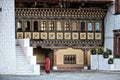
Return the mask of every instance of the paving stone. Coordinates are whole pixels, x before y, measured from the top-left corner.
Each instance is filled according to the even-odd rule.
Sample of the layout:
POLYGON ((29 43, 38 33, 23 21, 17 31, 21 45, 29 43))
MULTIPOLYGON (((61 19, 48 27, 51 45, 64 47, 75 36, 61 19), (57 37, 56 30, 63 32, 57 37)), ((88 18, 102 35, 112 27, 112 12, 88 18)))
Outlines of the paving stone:
POLYGON ((98 71, 100 72, 96 71, 97 72, 91 71, 81 71, 83 72, 79 71, 71 71, 69 72, 52 72, 49 74, 44 73, 46 72, 40 72, 42 73, 38 76, 23 75, 0 75, 0 80, 120 80, 120 76, 119 78, 120 75, 120 72, 115 72, 107 71, 109 72, 102 71, 104 72, 98 71))

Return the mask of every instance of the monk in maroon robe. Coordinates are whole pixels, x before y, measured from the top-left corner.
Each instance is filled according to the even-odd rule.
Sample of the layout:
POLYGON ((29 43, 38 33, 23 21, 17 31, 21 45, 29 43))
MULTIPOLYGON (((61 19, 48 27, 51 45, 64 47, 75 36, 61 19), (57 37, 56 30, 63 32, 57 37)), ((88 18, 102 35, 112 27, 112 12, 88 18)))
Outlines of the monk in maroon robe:
POLYGON ((51 58, 47 57, 45 59, 45 69, 46 73, 50 73, 50 59, 51 58))

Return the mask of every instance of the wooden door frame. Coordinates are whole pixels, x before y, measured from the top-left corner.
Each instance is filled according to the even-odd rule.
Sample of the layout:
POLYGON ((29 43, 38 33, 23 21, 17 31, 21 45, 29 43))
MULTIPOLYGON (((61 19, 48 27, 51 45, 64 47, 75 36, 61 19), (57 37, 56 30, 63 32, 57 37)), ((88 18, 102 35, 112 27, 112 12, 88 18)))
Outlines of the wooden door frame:
POLYGON ((114 30, 114 57, 116 58, 120 58, 119 47, 119 42, 120 44, 119 38, 120 40, 120 30, 114 30))

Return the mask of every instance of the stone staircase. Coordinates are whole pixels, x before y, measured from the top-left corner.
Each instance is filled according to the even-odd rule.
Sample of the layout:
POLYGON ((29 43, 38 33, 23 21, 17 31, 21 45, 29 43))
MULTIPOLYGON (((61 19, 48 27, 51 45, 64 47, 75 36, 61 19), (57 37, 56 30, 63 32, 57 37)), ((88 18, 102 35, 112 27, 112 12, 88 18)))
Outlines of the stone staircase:
POLYGON ((114 59, 114 70, 120 70, 120 59, 114 59))
POLYGON ((16 46, 16 74, 21 75, 35 75, 34 71, 34 67, 35 65, 30 64, 30 63, 26 57, 21 47, 20 46, 16 46))

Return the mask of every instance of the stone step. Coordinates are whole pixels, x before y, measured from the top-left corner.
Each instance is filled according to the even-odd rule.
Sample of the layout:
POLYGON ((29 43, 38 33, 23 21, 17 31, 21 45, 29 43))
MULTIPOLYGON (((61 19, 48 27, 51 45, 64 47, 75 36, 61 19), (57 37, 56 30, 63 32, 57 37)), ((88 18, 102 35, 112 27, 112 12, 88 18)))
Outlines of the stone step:
POLYGON ((17 56, 16 59, 17 60, 28 60, 26 58, 21 56, 17 56))
POLYGON ((22 53, 20 54, 16 54, 16 57, 23 56, 24 57, 26 56, 22 53))
POLYGON ((23 70, 17 70, 16 73, 25 73, 30 74, 28 73, 33 73, 33 71, 29 71, 25 70, 27 71, 23 70))
POLYGON ((16 70, 30 70, 30 72, 33 68, 34 67, 22 66, 21 67, 17 67, 16 70))
POLYGON ((28 61, 24 61, 20 60, 15 62, 17 63, 15 64, 29 64, 29 62, 28 61))
POLYGON ((20 46, 16 46, 16 75, 34 75, 35 74, 34 71, 34 65, 31 65, 25 55, 21 47, 20 46))

